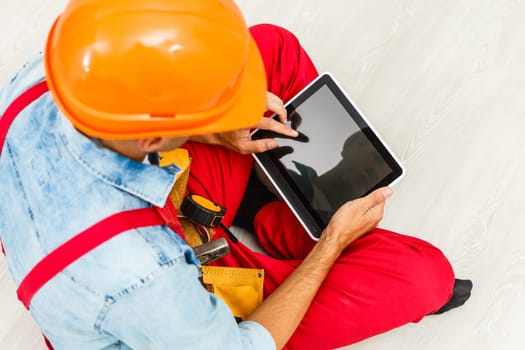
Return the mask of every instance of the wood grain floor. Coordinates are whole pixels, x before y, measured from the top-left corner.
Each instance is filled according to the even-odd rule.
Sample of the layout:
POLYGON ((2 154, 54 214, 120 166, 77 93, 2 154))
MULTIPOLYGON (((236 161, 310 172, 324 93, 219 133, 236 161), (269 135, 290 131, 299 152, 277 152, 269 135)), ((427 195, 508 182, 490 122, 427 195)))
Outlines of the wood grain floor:
MULTIPOLYGON (((321 71, 330 71, 340 80, 354 100, 402 160, 407 169, 407 176, 396 188, 381 226, 428 240, 442 248, 453 264, 457 275, 473 279, 475 286, 471 300, 462 308, 440 316, 427 317, 418 324, 411 324, 350 347, 357 350, 380 349, 412 350, 525 349, 525 119, 525 2, 520 0, 333 0, 329 1, 311 0, 238 0, 250 24, 269 22, 284 26, 295 32, 321 71)), ((66 1, 2 0, 0 7, 0 85, 4 84, 29 55, 42 47, 46 30, 66 1)), ((37 328, 17 301, 4 259, 0 257, 0 350, 43 349, 37 328)))

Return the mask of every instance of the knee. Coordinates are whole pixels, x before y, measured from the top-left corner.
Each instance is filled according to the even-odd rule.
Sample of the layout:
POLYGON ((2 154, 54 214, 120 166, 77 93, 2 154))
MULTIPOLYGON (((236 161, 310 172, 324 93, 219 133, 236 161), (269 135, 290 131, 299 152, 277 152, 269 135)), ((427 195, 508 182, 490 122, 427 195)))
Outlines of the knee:
POLYGON ((454 274, 451 264, 442 251, 431 244, 420 239, 380 229, 376 229, 374 233, 365 238, 362 242, 358 241, 358 246, 369 244, 379 250, 378 255, 384 254, 390 257, 384 261, 382 267, 397 277, 403 287, 399 290, 405 303, 403 307, 411 310, 412 319, 416 320, 437 310, 449 300, 452 294, 454 283, 454 274))
POLYGON ((286 29, 272 24, 259 24, 250 28, 251 34, 258 47, 260 53, 265 66, 267 76, 268 90, 280 97, 283 101, 287 101, 314 79, 318 74, 317 70, 309 56, 302 47, 296 36, 286 29))
POLYGON ((445 304, 451 298, 454 285, 454 273, 451 264, 443 253, 436 247, 427 244, 422 255, 421 247, 412 248, 418 250, 416 261, 414 261, 415 268, 411 271, 413 275, 410 277, 412 281, 413 290, 412 294, 415 304, 421 305, 422 317, 437 310, 445 304))
POLYGON ((281 44, 285 42, 290 41, 298 42, 297 37, 293 33, 286 29, 280 26, 272 24, 264 23, 251 26, 249 29, 253 37, 263 37, 267 40, 271 42, 277 42, 281 44))

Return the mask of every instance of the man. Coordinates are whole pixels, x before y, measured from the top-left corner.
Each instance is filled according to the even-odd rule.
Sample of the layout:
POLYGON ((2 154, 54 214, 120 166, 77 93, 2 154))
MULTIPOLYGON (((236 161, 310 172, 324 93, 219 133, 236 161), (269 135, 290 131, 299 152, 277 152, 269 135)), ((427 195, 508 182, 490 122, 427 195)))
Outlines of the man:
MULTIPOLYGON (((112 0, 72 0, 51 29, 43 56, 37 56, 1 91, 0 106, 4 120, 16 116, 7 134, 0 160, 3 181, 0 196, 0 232, 12 276, 19 287, 19 295, 55 349, 274 349, 327 349, 346 345, 423 317, 441 308, 451 297, 455 278, 449 263, 440 251, 423 241, 376 228, 391 190, 384 187, 364 198, 344 204, 333 217, 318 243, 311 242, 282 201, 264 202, 253 221, 254 231, 268 255, 256 254, 240 242, 235 243, 219 228, 215 236, 228 238, 232 252, 220 260, 221 265, 265 268, 265 300, 246 321, 237 324, 225 304, 201 286, 197 259, 178 231, 166 225, 139 226, 142 216, 119 224, 131 227, 82 256, 45 282, 31 284, 26 281, 47 257, 91 228, 122 212, 167 206, 170 190, 183 170, 181 165, 162 167, 144 162, 148 155, 184 146, 192 159, 188 189, 228 208, 223 224, 230 226, 241 203, 254 162, 248 154, 277 147, 275 139, 251 141, 248 128, 255 126, 293 137, 297 134, 283 124, 261 117, 265 108, 286 118, 280 97, 287 100, 318 74, 312 63, 290 32, 267 24, 248 30, 238 9, 230 0, 112 0), (27 103, 27 90, 33 94, 36 85, 39 98, 27 103)), ((76 250, 91 242, 89 237, 74 247, 76 250)))

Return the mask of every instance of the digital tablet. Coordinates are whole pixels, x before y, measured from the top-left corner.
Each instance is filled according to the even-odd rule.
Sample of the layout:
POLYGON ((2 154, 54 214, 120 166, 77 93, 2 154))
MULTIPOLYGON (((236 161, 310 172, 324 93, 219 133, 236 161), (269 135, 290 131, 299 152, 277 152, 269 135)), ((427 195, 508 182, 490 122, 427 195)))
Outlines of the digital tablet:
POLYGON ((252 139, 275 138, 279 141, 279 147, 270 151, 253 155, 257 163, 280 196, 289 206, 308 233, 313 239, 318 240, 332 215, 343 203, 363 196, 380 187, 395 184, 405 174, 402 165, 376 131, 343 90, 330 73, 323 73, 286 104, 288 116, 288 125, 299 132, 298 138, 290 138, 265 130, 257 130, 253 132, 252 139))

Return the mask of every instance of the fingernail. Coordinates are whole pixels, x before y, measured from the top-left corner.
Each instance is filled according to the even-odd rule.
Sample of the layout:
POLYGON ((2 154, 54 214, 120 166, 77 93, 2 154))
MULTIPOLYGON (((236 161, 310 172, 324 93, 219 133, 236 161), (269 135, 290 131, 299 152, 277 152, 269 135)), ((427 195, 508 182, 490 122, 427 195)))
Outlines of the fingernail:
POLYGON ((270 149, 276 148, 278 145, 279 144, 275 141, 268 141, 267 146, 270 149))
POLYGON ((299 134, 296 130, 292 130, 290 134, 295 137, 299 135, 299 134))
POLYGON ((393 192, 391 188, 390 187, 386 187, 383 191, 384 196, 387 198, 391 196, 393 192))

